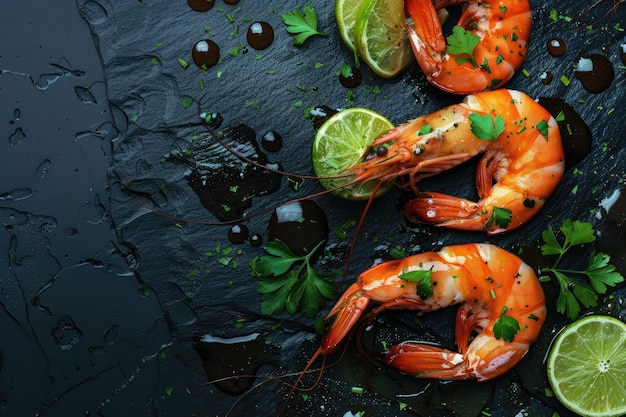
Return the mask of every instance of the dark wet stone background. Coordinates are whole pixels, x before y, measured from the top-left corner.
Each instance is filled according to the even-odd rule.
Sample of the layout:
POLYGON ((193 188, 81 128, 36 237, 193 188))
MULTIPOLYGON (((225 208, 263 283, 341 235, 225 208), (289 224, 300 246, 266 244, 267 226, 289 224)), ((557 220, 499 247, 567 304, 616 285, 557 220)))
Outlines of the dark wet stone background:
MULTIPOLYGON (((223 116, 222 128, 244 124, 255 130, 258 141, 267 130, 279 131, 286 143, 282 150, 265 156, 290 172, 311 173, 308 150, 314 131, 303 110, 317 105, 370 107, 398 123, 459 100, 427 86, 416 66, 398 80, 384 81, 365 71, 364 84, 350 91, 340 85, 336 74, 343 62, 352 62, 336 31, 332 2, 315 4, 324 36, 309 39, 304 46, 295 47, 279 16, 305 4, 293 0, 279 3, 243 1, 232 7, 219 0, 209 13, 194 13, 184 1, 61 1, 1 2, 0 11, 0 217, 2 221, 0 284, 0 416, 222 416, 239 399, 212 386, 186 389, 207 382, 202 361, 192 346, 195 335, 246 339, 245 353, 216 342, 212 368, 250 372, 279 375, 300 371, 319 343, 308 319, 298 315, 266 318, 259 313, 260 301, 247 263, 263 249, 228 243, 228 226, 201 224, 215 220, 188 185, 185 173, 193 167, 181 157, 198 136, 207 137, 197 119, 195 101, 202 99, 202 109, 223 116), (221 47, 222 62, 205 73, 192 64, 191 47, 200 39, 211 38, 221 47), (258 52, 246 46, 245 30, 256 19, 272 24, 277 35, 271 48, 258 52), (219 261, 226 248, 234 248, 228 266, 219 261), (191 63, 186 70, 177 63, 179 57, 191 63)), ((535 21, 526 67, 530 76, 518 74, 508 86, 537 96, 562 98, 582 116, 594 135, 590 154, 567 172, 561 187, 537 218, 520 231, 496 238, 449 231, 414 234, 402 228, 395 191, 373 204, 351 267, 351 277, 398 244, 407 251, 433 249, 445 244, 487 240, 521 252, 528 262, 538 267, 542 261, 534 253, 542 229, 568 218, 591 221, 602 234, 596 246, 610 253, 624 274, 624 196, 609 210, 606 201, 624 188, 624 67, 619 54, 626 24, 624 9, 588 30, 572 22, 551 22, 546 12, 554 7, 567 16, 580 12, 579 1, 533 2, 535 21), (616 71, 611 89, 599 94, 587 93, 572 73, 579 55, 603 53, 616 71), (557 58, 546 53, 546 41, 555 35, 567 41, 567 54, 557 58), (553 72, 556 80, 546 86, 538 78, 543 71, 553 72), (563 74, 573 82, 567 87, 557 80, 563 74)), ((519 368, 490 383, 417 381, 373 366, 351 344, 343 360, 327 372, 316 390, 295 394, 285 415, 338 415, 365 410, 367 415, 454 415, 533 416, 570 415, 545 394, 546 382, 542 362, 553 337, 567 321, 552 308, 542 335, 519 368), (367 388, 361 397, 349 392, 353 385, 367 388), (401 412, 398 402, 410 405, 401 412)), ((375 326, 387 340, 419 337, 452 344, 453 310, 424 317, 425 328, 415 326, 412 314, 388 314, 375 326)), ((271 380, 244 397, 230 415, 274 415, 282 407, 288 388, 271 380)), ((316 200, 326 213, 331 228, 359 216, 363 205, 327 196, 316 200)), ((457 194, 471 194, 472 166, 429 180, 422 189, 445 189, 457 194)), ((313 180, 294 193, 284 179, 282 189, 268 197, 252 199, 253 212, 321 189, 313 180)), ((624 318, 623 288, 594 310, 624 318)), ((265 235, 269 213, 247 222, 251 232, 265 235)), ((203 151, 226 162, 233 159, 214 143, 203 151)), ((341 253, 348 243, 331 234, 330 247, 341 253)), ((582 21, 591 22, 609 8, 607 1, 582 21)), ((554 286, 545 284, 548 300, 554 307, 554 286)), ((571 265, 585 262, 586 254, 571 265)))

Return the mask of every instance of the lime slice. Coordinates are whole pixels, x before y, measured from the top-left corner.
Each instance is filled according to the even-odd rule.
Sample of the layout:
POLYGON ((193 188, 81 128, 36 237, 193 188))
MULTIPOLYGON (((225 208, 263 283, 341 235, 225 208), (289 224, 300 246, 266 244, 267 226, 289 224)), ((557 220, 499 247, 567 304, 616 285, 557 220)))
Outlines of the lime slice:
MULTIPOLYGON (((312 161, 314 170, 317 176, 326 178, 346 175, 345 169, 357 165, 369 149, 371 142, 394 127, 392 123, 385 117, 371 110, 363 108, 348 108, 337 113, 324 122, 317 132, 312 146, 312 161)), ((373 180, 336 189, 353 180, 352 175, 329 179, 320 179, 321 184, 328 190, 334 190, 334 194, 346 199, 355 200, 370 198, 379 180, 373 180)), ((392 187, 391 182, 382 185, 376 196, 382 195, 392 187)))
POLYGON ((375 73, 384 78, 393 78, 403 71, 406 67, 414 61, 414 57, 405 24, 404 0, 364 0, 359 9, 355 29, 355 42, 360 56, 375 73))
POLYGON ((335 4, 335 15, 340 34, 344 42, 349 49, 354 52, 356 51, 355 36, 354 30, 357 18, 357 13, 360 6, 363 2, 363 0, 337 0, 335 4))
POLYGON ((626 415, 626 324, 615 318, 607 316, 593 315, 581 319, 567 326, 556 339, 548 357, 547 367, 548 377, 555 395, 561 403, 571 410, 585 417, 612 417, 626 415))

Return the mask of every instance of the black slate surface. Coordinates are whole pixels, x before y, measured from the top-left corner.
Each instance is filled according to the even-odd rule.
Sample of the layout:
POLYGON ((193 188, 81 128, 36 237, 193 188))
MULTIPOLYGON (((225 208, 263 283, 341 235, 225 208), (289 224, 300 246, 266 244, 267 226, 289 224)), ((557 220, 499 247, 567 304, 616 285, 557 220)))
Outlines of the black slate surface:
MULTIPOLYGON (((216 361, 207 366, 216 375, 237 371, 282 375, 300 371, 319 343, 310 320, 302 316, 263 317, 259 312, 260 300, 247 263, 264 250, 228 242, 228 227, 200 223, 216 221, 188 184, 189 158, 179 158, 198 140, 207 142, 202 154, 230 165, 238 162, 210 139, 198 121, 195 102, 201 100, 202 108, 223 118, 220 129, 246 124, 258 138, 271 129, 281 133, 286 145, 277 153, 261 152, 290 172, 311 173, 308 150, 315 131, 303 110, 317 105, 370 107, 399 123, 461 99, 428 87, 416 65, 396 81, 384 81, 365 70, 364 84, 350 91, 340 85, 336 75, 343 62, 353 62, 336 29, 332 2, 314 4, 327 37, 313 37, 300 47, 294 46, 279 16, 304 4, 292 0, 279 4, 245 1, 231 7, 220 1, 207 13, 193 12, 184 1, 55 1, 3 2, 0 6, 0 129, 1 145, 0 215, 3 223, 0 313, 0 412, 7 416, 160 416, 165 415, 222 416, 234 405, 231 415, 275 415, 283 405, 289 387, 274 381, 265 382, 240 399, 208 384, 202 361, 192 344, 197 335, 246 341, 239 344, 210 343, 216 361), (221 47, 222 62, 205 72, 193 65, 190 52, 196 40, 211 38, 221 47), (265 20, 275 28, 275 41, 267 50, 256 51, 246 45, 245 33, 251 21, 265 20), (225 248, 235 248, 228 266, 219 261, 225 248), (191 63, 185 70, 178 63, 179 57, 191 63)), ((591 221, 601 234, 596 247, 609 252, 624 274, 624 215, 622 190, 624 182, 624 66, 619 53, 626 25, 624 8, 588 28, 576 22, 594 22, 611 6, 607 0, 579 21, 549 20, 550 8, 572 17, 581 11, 579 1, 532 2, 535 21, 526 64, 528 76, 519 74, 507 85, 537 97, 559 97, 572 106, 592 130, 592 151, 567 171, 561 186, 537 218, 517 232, 497 237, 449 231, 414 234, 399 226, 398 191, 375 201, 358 244, 348 280, 398 244, 407 251, 436 249, 442 245, 472 241, 488 241, 522 253, 529 263, 541 266, 534 252, 542 230, 567 218, 591 221), (572 74, 579 57, 591 53, 604 55, 616 71, 610 90, 589 94, 572 74), (557 58, 546 53, 546 41, 554 36, 566 39, 567 53, 557 58), (545 86, 538 77, 544 70, 554 73, 555 81, 545 86), (573 82, 567 87, 557 79, 563 74, 573 82)), ((373 365, 350 344, 342 362, 326 371, 317 389, 294 395, 283 415, 337 415, 365 410, 365 415, 530 416, 572 415, 544 393, 548 386, 542 364, 552 339, 568 320, 554 312, 554 286, 545 284, 551 309, 541 337, 517 369, 490 383, 418 381, 373 365), (365 395, 351 394, 351 386, 365 387, 365 395)), ((382 316, 375 327, 391 339, 418 335, 451 345, 454 310, 425 316, 423 329, 413 324, 413 315, 399 313, 382 316)), ((359 217, 363 204, 325 195, 315 200, 325 212, 331 227, 359 217)), ((473 169, 470 165, 425 182, 423 189, 443 189, 454 194, 471 194, 473 169)), ((308 181, 295 193, 284 178, 281 190, 252 200, 251 213, 321 189, 315 181, 308 181)), ((624 290, 620 289, 593 310, 624 318, 624 290)), ((265 235, 270 213, 249 220, 250 232, 265 235)), ((340 253, 333 267, 342 265, 346 244, 331 233, 329 247, 340 253)), ((572 267, 586 259, 572 260, 572 267)))

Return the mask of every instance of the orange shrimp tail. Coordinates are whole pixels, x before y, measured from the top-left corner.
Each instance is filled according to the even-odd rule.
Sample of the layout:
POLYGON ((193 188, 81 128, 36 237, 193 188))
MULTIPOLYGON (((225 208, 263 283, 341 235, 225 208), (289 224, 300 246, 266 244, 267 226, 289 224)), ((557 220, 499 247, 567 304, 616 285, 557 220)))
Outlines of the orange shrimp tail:
POLYGON ((406 374, 422 378, 445 379, 452 380, 471 379, 476 378, 468 366, 462 354, 430 345, 416 343, 406 342, 392 347, 382 355, 383 362, 388 366, 392 367, 406 374))
POLYGON ((363 295, 361 284, 357 282, 349 287, 344 293, 327 316, 327 320, 334 318, 333 323, 324 335, 322 339, 320 351, 322 355, 328 355, 334 353, 341 344, 347 337, 361 317, 368 306, 369 302, 369 298, 363 295))
POLYGON ((441 26, 436 10, 431 0, 407 0, 405 4, 406 13, 410 18, 407 23, 407 29, 412 48, 417 61, 425 74, 438 74, 441 69, 440 65, 441 61, 439 57, 445 51, 446 45, 441 26))

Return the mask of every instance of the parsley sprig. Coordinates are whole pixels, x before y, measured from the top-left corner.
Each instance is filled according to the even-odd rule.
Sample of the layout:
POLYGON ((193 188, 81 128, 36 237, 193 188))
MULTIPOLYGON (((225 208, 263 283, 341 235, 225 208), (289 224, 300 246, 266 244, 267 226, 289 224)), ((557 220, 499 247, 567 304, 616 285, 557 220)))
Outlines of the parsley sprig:
POLYGON ((432 274, 433 274, 432 267, 429 269, 424 269, 422 264, 420 262, 419 267, 423 269, 417 269, 410 271, 404 269, 402 273, 397 277, 408 282, 417 282, 416 288, 417 294, 423 300, 427 299, 433 295, 433 291, 432 274))
POLYGON ((542 268, 541 273, 552 273, 556 278, 560 287, 560 291, 557 302, 557 312, 567 315, 571 320, 575 320, 581 312, 581 305, 586 308, 597 306, 598 295, 607 293, 608 288, 624 281, 624 277, 615 270, 615 266, 610 264, 610 255, 600 252, 592 252, 587 268, 583 270, 575 270, 560 268, 559 265, 563 257, 572 247, 594 242, 596 238, 594 229, 590 223, 565 219, 559 229, 563 238, 563 243, 560 242, 551 226, 542 232, 542 236, 544 243, 541 247, 542 256, 557 256, 552 267, 542 268), (572 274, 583 275, 587 277, 589 285, 571 277, 572 274))
POLYGON ((480 37, 471 33, 472 32, 466 31, 463 27, 457 26, 452 27, 452 34, 447 37, 447 46, 446 50, 449 54, 456 55, 468 55, 468 57, 457 57, 455 60, 458 65, 461 65, 467 62, 471 62, 474 67, 478 68, 479 66, 475 60, 474 51, 475 48, 480 41, 480 37))
POLYGON ((470 128, 473 134, 480 139, 485 140, 496 140, 501 133, 505 131, 505 120, 502 116, 498 115, 494 117, 489 114, 472 113, 467 117, 470 121, 470 128))
POLYGON ((508 307, 504 306, 501 312, 499 319, 494 323, 493 331, 496 339, 502 339, 507 342, 512 342, 514 339, 516 333, 520 330, 520 326, 518 321, 514 318, 506 315, 508 307))
POLYGON ((310 6, 308 5, 303 7, 303 14, 300 10, 296 9, 291 12, 283 14, 281 16, 283 21, 287 27, 288 32, 295 35, 294 40, 294 45, 301 45, 310 37, 316 35, 327 36, 318 30, 318 20, 316 11, 310 6))
POLYGON ((275 240, 268 243, 266 247, 268 254, 255 258, 251 261, 252 275, 262 279, 256 289, 262 296, 261 313, 267 315, 280 314, 285 310, 291 314, 295 314, 299 310, 308 317, 312 318, 317 314, 327 299, 333 300, 339 296, 331 274, 324 274, 314 269, 311 264, 311 257, 322 247, 323 241, 307 254, 303 256, 295 255, 283 241, 275 240))

